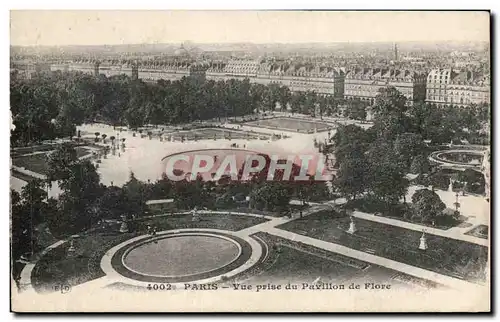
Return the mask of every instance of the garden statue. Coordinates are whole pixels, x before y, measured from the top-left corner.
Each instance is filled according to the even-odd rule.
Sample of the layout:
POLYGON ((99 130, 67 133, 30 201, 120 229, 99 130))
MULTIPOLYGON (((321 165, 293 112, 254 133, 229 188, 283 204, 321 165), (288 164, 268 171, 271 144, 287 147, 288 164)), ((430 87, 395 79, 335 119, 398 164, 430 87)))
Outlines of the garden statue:
POLYGON ((354 234, 357 230, 354 220, 354 218, 351 214, 350 216, 350 223, 349 228, 347 232, 351 234, 354 234))
POLYGON ((427 239, 425 234, 425 230, 424 229, 421 238, 420 236, 420 240, 419 249, 422 250, 427 250, 428 246, 427 243, 427 239))
POLYGON ((120 230, 119 228, 120 233, 125 233, 129 231, 128 225, 127 223, 127 219, 125 215, 122 215, 121 217, 122 221, 121 223, 120 230))
POLYGON ((199 215, 197 211, 197 207, 193 207, 195 208, 192 211, 192 221, 195 222, 201 221, 200 220, 199 215))
POLYGON ((74 254, 76 250, 75 246, 74 245, 74 241, 72 238, 70 241, 70 247, 68 249, 68 256, 70 256, 74 255, 74 254))

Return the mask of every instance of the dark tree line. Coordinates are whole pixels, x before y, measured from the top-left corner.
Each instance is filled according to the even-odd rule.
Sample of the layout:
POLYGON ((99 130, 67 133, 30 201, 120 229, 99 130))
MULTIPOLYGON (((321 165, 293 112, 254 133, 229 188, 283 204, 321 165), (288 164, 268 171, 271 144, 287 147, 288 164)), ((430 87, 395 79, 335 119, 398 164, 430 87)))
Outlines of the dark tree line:
POLYGON ((154 84, 132 79, 125 75, 115 76, 107 78, 103 75, 97 78, 83 73, 70 73, 54 72, 50 74, 43 74, 29 80, 19 79, 13 76, 10 85, 11 109, 15 128, 12 132, 11 142, 15 145, 23 145, 44 140, 75 135, 75 127, 85 122, 102 122, 115 126, 124 124, 134 129, 145 124, 161 125, 187 123, 198 120, 218 119, 248 115, 257 112, 273 110, 279 105, 283 111, 290 107, 293 112, 319 116, 334 113, 341 101, 330 97, 319 96, 315 92, 291 93, 288 87, 272 84, 267 86, 260 84, 253 84, 246 80, 209 81, 201 82, 188 78, 184 78, 178 81, 168 81, 160 80, 154 84))

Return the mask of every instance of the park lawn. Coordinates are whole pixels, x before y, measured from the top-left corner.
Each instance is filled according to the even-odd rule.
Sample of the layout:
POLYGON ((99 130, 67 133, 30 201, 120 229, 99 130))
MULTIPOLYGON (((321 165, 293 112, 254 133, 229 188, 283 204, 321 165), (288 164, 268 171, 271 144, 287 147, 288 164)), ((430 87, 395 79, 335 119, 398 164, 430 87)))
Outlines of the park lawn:
POLYGON ((25 174, 13 169, 11 169, 11 176, 14 177, 15 177, 26 182, 28 182, 32 180, 36 179, 36 178, 29 175, 25 174))
POLYGON ((24 168, 31 171, 41 174, 47 174, 49 169, 48 170, 47 158, 46 154, 34 154, 34 155, 15 157, 12 161, 13 165, 24 168))
POLYGON ((11 149, 11 156, 16 156, 37 152, 47 151, 54 150, 56 146, 57 145, 51 144, 44 144, 42 145, 37 145, 25 147, 15 148, 11 149))
POLYGON ((245 283, 252 284, 272 282, 276 284, 293 283, 311 283, 320 276, 322 282, 339 282, 348 278, 359 271, 346 265, 317 256, 303 252, 288 246, 281 246, 279 252, 272 263, 261 273, 249 278, 245 283))
POLYGON ((374 200, 367 198, 360 198, 355 200, 350 200, 348 203, 349 208, 357 210, 361 212, 372 214, 377 214, 381 216, 398 220, 424 226, 421 228, 430 227, 443 230, 447 230, 451 228, 456 227, 463 223, 463 220, 459 220, 450 215, 438 217, 433 226, 431 223, 418 221, 413 221, 407 216, 409 211, 412 211, 408 207, 412 207, 412 203, 405 204, 389 205, 383 202, 374 200))
MULTIPOLYGON (((18 156, 12 155, 12 163, 14 166, 21 167, 34 172, 45 175, 48 173, 49 169, 48 170, 47 153, 39 153, 41 154, 36 154, 24 156, 18 156)), ((91 152, 87 147, 81 146, 75 147, 78 158, 90 154, 91 152)), ((26 175, 22 176, 17 170, 14 176, 22 180, 28 181, 31 177, 26 175)), ((53 150, 56 146, 49 146, 53 150)))
POLYGON ((267 219, 249 216, 240 215, 218 214, 199 214, 199 221, 192 221, 192 214, 177 214, 173 215, 169 215, 143 219, 137 221, 139 230, 142 231, 146 229, 147 225, 156 226, 159 231, 174 229, 197 228, 206 228, 236 231, 256 225, 267 221, 267 219))
POLYGON ((474 236, 479 238, 488 239, 488 234, 489 236, 488 230, 488 226, 486 225, 482 225, 482 224, 477 226, 465 233, 467 235, 469 235, 474 236))
POLYGON ((104 275, 99 266, 100 260, 107 250, 133 236, 132 234, 89 234, 77 239, 74 243, 76 250, 75 256, 67 257, 67 251, 70 246, 68 242, 52 250, 40 259, 36 264, 32 274, 32 284, 35 290, 41 293, 54 291, 54 287, 58 285, 66 285, 75 286, 103 276, 104 275))
POLYGON ((77 158, 80 158, 91 153, 91 150, 86 147, 82 146, 77 146, 79 147, 75 147, 77 158))
MULTIPOLYGON (((391 284, 402 284, 391 280, 394 276, 405 275, 398 272, 374 265, 308 245, 260 232, 252 236, 259 241, 264 241, 270 252, 263 262, 259 263, 243 274, 236 282, 241 281, 250 284, 261 284, 268 283, 279 284, 296 283, 301 287, 301 283, 310 283, 316 280, 324 283, 341 284, 347 285, 350 281, 375 282, 386 282, 391 281, 391 284)), ((421 285, 426 283, 420 280, 421 285)))
POLYGON ((346 232, 349 226, 350 220, 347 216, 339 217, 326 210, 279 226, 280 229, 287 230, 314 238, 343 245, 354 249, 433 271, 438 273, 472 281, 482 278, 484 267, 488 257, 488 251, 487 247, 461 241, 428 234, 427 238, 428 248, 425 252, 418 249, 421 232, 411 230, 356 218, 355 220, 358 231, 353 235, 346 232))

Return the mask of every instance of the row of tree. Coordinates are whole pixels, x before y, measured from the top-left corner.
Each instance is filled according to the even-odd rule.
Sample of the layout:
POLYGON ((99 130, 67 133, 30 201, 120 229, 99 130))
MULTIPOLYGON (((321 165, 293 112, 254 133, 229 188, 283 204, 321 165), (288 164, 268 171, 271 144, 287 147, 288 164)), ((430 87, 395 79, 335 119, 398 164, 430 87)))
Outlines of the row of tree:
POLYGON ((186 78, 176 81, 168 81, 160 80, 156 83, 147 83, 140 80, 133 80, 125 75, 109 77, 102 75, 98 78, 82 73, 67 73, 56 72, 49 74, 43 74, 28 80, 12 77, 10 85, 11 109, 15 127, 11 139, 14 144, 26 144, 47 139, 75 135, 75 125, 98 121, 113 125, 125 125, 134 128, 147 124, 157 125, 187 123, 198 120, 218 119, 252 114, 259 111, 273 110, 279 105, 283 110, 290 107, 293 112, 315 115, 329 113, 338 108, 340 101, 329 97, 318 96, 315 92, 291 93, 288 87, 272 84, 267 86, 260 84, 253 84, 246 80, 209 81, 201 82, 186 78))

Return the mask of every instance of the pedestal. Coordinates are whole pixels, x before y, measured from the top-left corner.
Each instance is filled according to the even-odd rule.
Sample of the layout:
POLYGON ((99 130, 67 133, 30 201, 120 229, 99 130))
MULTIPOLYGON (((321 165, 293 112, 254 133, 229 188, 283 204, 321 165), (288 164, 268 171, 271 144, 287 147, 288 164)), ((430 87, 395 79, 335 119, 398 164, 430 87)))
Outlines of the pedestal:
POLYGON ((120 233, 124 233, 129 232, 128 224, 127 224, 126 220, 126 216, 121 216, 122 220, 122 221, 119 231, 120 233))

